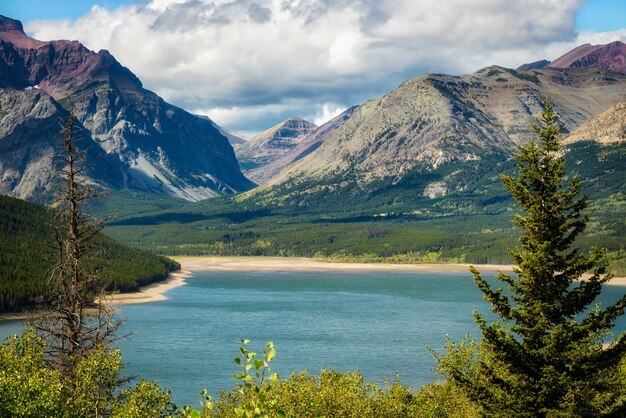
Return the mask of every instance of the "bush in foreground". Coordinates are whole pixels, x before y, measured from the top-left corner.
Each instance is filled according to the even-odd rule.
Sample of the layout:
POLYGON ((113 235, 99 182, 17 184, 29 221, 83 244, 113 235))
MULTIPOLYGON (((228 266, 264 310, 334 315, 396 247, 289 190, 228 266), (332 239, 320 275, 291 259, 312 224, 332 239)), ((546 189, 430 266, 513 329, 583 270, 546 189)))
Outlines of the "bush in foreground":
POLYGON ((46 362, 44 341, 35 335, 33 330, 27 329, 21 337, 8 337, 0 347, 0 417, 45 417, 49 418, 82 417, 164 417, 172 415, 175 409, 170 399, 169 391, 160 389, 154 382, 142 381, 118 394, 116 390, 123 380, 120 376, 122 361, 119 350, 97 350, 87 357, 78 360, 72 376, 68 377, 48 366, 46 362))

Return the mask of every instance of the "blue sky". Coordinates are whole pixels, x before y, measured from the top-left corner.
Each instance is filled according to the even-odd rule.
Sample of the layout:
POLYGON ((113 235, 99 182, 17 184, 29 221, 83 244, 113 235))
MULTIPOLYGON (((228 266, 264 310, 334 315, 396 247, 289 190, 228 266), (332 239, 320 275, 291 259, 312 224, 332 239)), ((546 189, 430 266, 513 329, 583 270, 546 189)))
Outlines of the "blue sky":
POLYGON ((579 28, 583 30, 606 31, 620 29, 626 27, 626 0, 587 0, 577 15, 576 19, 576 23, 579 28))
MULTIPOLYGON (((64 18, 75 19, 87 13, 91 8, 95 4, 108 8, 114 8, 118 6, 136 3, 145 3, 145 1, 121 0, 101 0, 97 1, 85 0, 0 0, 0 14, 21 20, 25 22, 37 19, 60 19, 64 18)), ((576 24, 582 30, 606 31, 626 27, 626 0, 586 0, 577 15, 576 24)))
POLYGON ((120 5, 135 3, 131 0, 104 0, 100 1, 68 0, 0 0, 0 14, 20 20, 24 23, 37 19, 61 19, 66 18, 71 19, 75 19, 88 13, 92 6, 96 4, 109 8, 114 8, 120 5))
POLYGON ((207 115, 226 128, 249 135, 255 134, 293 115, 321 124, 348 107, 385 94, 406 80, 426 72, 467 74, 492 64, 513 68, 525 63, 544 59, 553 60, 582 43, 603 44, 618 40, 626 42, 626 0, 257 0, 101 0, 97 1, 47 0, 0 0, 0 14, 21 20, 27 33, 40 40, 70 39, 79 41, 92 50, 106 49, 140 78, 146 88, 154 91, 168 101, 192 112, 207 115))

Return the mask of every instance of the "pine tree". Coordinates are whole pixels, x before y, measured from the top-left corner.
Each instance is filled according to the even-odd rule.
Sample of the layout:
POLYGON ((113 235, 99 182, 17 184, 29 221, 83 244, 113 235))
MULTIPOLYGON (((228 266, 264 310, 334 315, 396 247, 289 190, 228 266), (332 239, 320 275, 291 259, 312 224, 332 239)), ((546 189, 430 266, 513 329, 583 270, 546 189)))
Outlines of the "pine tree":
POLYGON ((486 416, 565 416, 569 417, 626 416, 626 383, 618 368, 626 353, 626 335, 622 335, 607 346, 602 344, 602 339, 608 336, 614 321, 623 314, 626 304, 626 295, 614 305, 602 308, 592 305, 611 275, 606 273, 602 250, 595 248, 586 253, 574 247, 575 240, 584 229, 589 219, 587 196, 580 196, 581 182, 574 176, 568 183, 559 138, 561 126, 552 104, 546 99, 541 117, 541 126, 533 125, 537 138, 519 149, 519 154, 515 158, 519 171, 517 177, 501 176, 502 182, 526 214, 515 216, 514 222, 521 228, 520 247, 509 252, 516 267, 513 275, 499 273, 498 280, 508 286, 508 293, 501 287, 494 290, 475 268, 471 268, 475 282, 501 321, 490 322, 477 312, 473 313, 482 334, 482 341, 477 346, 477 357, 463 358, 463 349, 467 353, 468 346, 461 344, 440 359, 444 372, 481 406, 486 416), (581 281, 585 272, 591 276, 581 281))

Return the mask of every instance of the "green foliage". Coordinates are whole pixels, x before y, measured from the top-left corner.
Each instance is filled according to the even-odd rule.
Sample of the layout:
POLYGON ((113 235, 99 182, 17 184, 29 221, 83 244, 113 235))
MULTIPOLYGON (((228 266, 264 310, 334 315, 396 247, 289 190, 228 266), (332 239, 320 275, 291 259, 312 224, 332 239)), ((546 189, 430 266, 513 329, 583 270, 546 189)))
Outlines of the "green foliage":
MULTIPOLYGON (((5 196, 0 196, 0 312, 8 312, 34 307, 38 298, 48 294, 50 271, 52 260, 47 256, 52 254, 51 241, 54 235, 53 228, 54 218, 53 213, 40 206, 5 196)), ((106 266, 104 279, 109 283, 108 290, 135 291, 141 286, 166 278, 169 271, 181 268, 177 263, 169 259, 151 254, 145 251, 121 245, 106 236, 101 235, 96 238, 98 247, 93 263, 102 266, 106 266)))
POLYGON ((206 395, 206 390, 202 391, 202 411, 185 406, 178 411, 179 416, 188 418, 229 417, 296 417, 300 418, 315 417, 368 417, 385 418, 408 417, 434 417, 443 418, 450 417, 473 418, 478 416, 477 410, 457 388, 449 383, 428 385, 416 393, 400 384, 397 377, 391 386, 386 383, 382 388, 374 384, 367 383, 359 372, 343 373, 331 370, 323 370, 318 378, 305 372, 293 373, 288 380, 279 380, 275 373, 266 378, 265 372, 270 372, 269 364, 275 355, 275 350, 271 341, 263 352, 263 359, 257 359, 257 355, 247 349, 248 340, 242 340, 239 356, 235 358, 235 364, 242 370, 233 377, 240 382, 232 391, 221 393, 219 399, 214 402, 211 397, 206 395))
MULTIPOLYGON (((278 374, 274 373, 265 375, 271 371, 270 364, 276 354, 273 343, 269 342, 264 350, 262 359, 257 358, 257 353, 249 351, 247 347, 251 340, 241 340, 240 356, 234 358, 234 363, 242 370, 233 376, 239 383, 235 390, 235 395, 232 399, 236 399, 235 403, 228 404, 232 407, 230 415, 243 418, 257 418, 273 416, 284 416, 283 411, 277 408, 277 400, 272 398, 272 389, 279 380, 278 374)), ((185 405, 180 411, 181 416, 191 418, 212 416, 214 405, 210 396, 206 396, 206 390, 202 390, 201 395, 204 399, 202 403, 203 410, 199 411, 185 405)))
POLYGON ((118 398, 118 402, 113 406, 111 415, 116 418, 157 417, 169 417, 175 413, 175 408, 171 401, 170 392, 159 387, 154 381, 150 382, 141 380, 137 385, 132 388, 122 391, 118 398))
POLYGON ((611 275, 606 273, 602 250, 594 248, 587 254, 574 247, 574 243, 590 219, 586 212, 587 196, 579 197, 582 185, 576 176, 566 183, 564 158, 560 154, 559 133, 561 128, 556 113, 547 100, 541 118, 542 126, 533 126, 539 140, 521 148, 516 160, 519 170, 517 177, 502 176, 505 186, 524 211, 525 215, 515 215, 515 222, 523 232, 520 238, 521 247, 511 251, 512 259, 517 266, 515 278, 500 272, 498 279, 508 286, 508 294, 501 287, 494 290, 473 267, 474 280, 492 306, 491 310, 501 317, 501 321, 490 323, 476 312, 475 317, 483 337, 480 345, 463 343, 448 348, 448 354, 439 358, 443 372, 473 400, 484 408, 485 415, 546 416, 623 416, 626 412, 625 381, 619 371, 620 363, 626 354, 626 335, 622 335, 606 348, 601 345, 602 340, 609 332, 616 318, 624 313, 626 295, 616 303, 603 309, 591 305, 611 275), (577 282, 586 271, 591 271, 591 277, 581 282, 577 282))
POLYGON ((0 417, 44 417, 51 418, 114 417, 124 418, 137 417, 169 417, 174 411, 174 407, 170 400, 169 392, 162 390, 154 383, 142 381, 132 388, 126 389, 117 395, 116 390, 120 384, 121 356, 118 350, 108 350, 100 349, 87 357, 78 359, 74 375, 66 379, 57 371, 50 368, 45 361, 45 345, 32 329, 27 329, 21 337, 15 336, 6 339, 0 347, 0 417))
MULTIPOLYGON (((327 179, 328 184, 299 184, 265 193, 212 199, 197 203, 180 205, 161 211, 152 211, 154 206, 149 204, 149 213, 139 213, 139 207, 133 210, 134 214, 120 218, 108 224, 104 231, 116 240, 161 254, 180 255, 257 256, 293 256, 316 257, 341 261, 432 263, 432 255, 437 254, 436 262, 495 263, 510 263, 511 259, 505 248, 514 247, 519 230, 509 222, 515 204, 497 177, 500 173, 513 174, 515 162, 486 154, 481 161, 471 161, 429 172, 408 173, 400 182, 390 186, 392 179, 387 179, 369 189, 360 189, 357 182, 348 183, 345 189, 329 189, 333 179, 327 179), (447 196, 430 199, 421 195, 424 188, 433 181, 444 181, 450 192, 447 196)), ((623 191, 626 187, 625 143, 602 145, 589 141, 568 146, 565 156, 567 163, 579 172, 583 190, 594 198, 589 228, 575 242, 584 251, 601 244, 611 254, 610 269, 616 273, 625 273, 626 257, 626 198, 623 191)))
POLYGON ((58 409, 63 403, 64 386, 61 381, 60 373, 46 367, 44 360, 44 344, 32 331, 28 331, 20 338, 14 336, 6 339, 0 348, 0 416, 9 417, 59 416, 58 409))
MULTIPOLYGON (((268 417, 373 417, 380 418, 411 417, 477 417, 476 409, 461 392, 449 383, 440 384, 434 383, 426 386, 416 393, 400 384, 397 380, 392 384, 383 387, 365 382, 360 372, 344 373, 323 369, 319 377, 312 376, 305 371, 292 374, 289 379, 280 381, 272 386, 272 399, 276 404, 275 409, 268 413, 268 417)), ((221 393, 212 414, 205 416, 226 417, 237 416, 235 410, 242 401, 243 395, 237 390, 221 393)))
MULTIPOLYGON (((266 377, 266 373, 270 372, 270 362, 274 359, 276 352, 272 342, 267 343, 267 349, 263 349, 263 359, 256 359, 256 353, 248 351, 247 346, 251 340, 241 340, 241 345, 240 350, 241 356, 234 359, 235 364, 241 367, 242 371, 232 377, 241 382, 241 386, 238 389, 243 399, 242 404, 234 409, 237 416, 245 418, 267 417, 270 412, 276 411, 276 401, 270 399, 271 391, 272 388, 271 383, 276 383, 279 379, 277 374, 273 373, 266 377)), ((281 415, 279 410, 277 415, 281 415)))

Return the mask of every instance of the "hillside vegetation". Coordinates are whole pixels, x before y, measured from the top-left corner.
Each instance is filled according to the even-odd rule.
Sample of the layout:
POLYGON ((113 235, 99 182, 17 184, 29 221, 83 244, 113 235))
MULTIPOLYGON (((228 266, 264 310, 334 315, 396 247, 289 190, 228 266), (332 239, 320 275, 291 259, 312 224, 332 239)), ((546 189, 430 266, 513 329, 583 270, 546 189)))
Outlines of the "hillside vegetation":
MULTIPOLYGON (((6 196, 0 196, 0 272, 0 312, 17 311, 33 307, 38 297, 45 295, 49 288, 52 248, 54 212, 37 205, 6 196)), ((98 257, 94 262, 105 267, 109 290, 125 292, 138 290, 142 286, 165 278, 169 271, 179 269, 180 265, 172 260, 120 244, 101 234, 97 239, 99 248, 98 257)))
MULTIPOLYGON (((163 254, 179 255, 250 255, 319 257, 347 261, 386 262, 434 262, 509 263, 510 259, 506 249, 514 246, 518 232, 510 218, 516 206, 497 178, 500 173, 509 174, 513 172, 512 161, 493 166, 488 176, 468 162, 463 177, 477 176, 476 188, 467 189, 460 195, 428 198, 416 192, 415 183, 436 181, 446 175, 446 167, 427 176, 419 176, 372 194, 355 188, 351 193, 329 191, 291 198, 285 197, 282 206, 267 205, 261 194, 245 199, 233 197, 214 199, 194 204, 164 206, 145 213, 133 209, 131 199, 124 200, 126 214, 107 225, 106 233, 121 242, 163 254)), ((626 188, 626 166, 621 156, 626 152, 626 143, 601 145, 592 140, 569 145, 566 155, 569 177, 577 173, 583 182, 583 191, 590 196, 592 219, 585 233, 576 243, 584 248, 606 246, 612 271, 622 274, 626 271, 626 252, 624 248, 626 206, 623 192, 626 188)))

